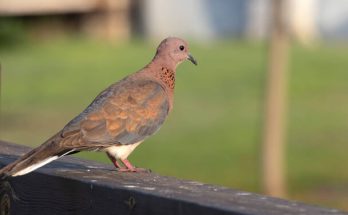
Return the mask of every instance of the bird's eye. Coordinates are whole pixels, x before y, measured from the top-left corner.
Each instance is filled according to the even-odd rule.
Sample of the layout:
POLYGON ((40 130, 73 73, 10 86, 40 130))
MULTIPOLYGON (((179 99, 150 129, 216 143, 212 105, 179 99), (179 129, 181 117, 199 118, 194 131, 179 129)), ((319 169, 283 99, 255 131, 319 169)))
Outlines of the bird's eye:
POLYGON ((184 46, 182 45, 180 45, 179 48, 182 52, 184 50, 184 46))

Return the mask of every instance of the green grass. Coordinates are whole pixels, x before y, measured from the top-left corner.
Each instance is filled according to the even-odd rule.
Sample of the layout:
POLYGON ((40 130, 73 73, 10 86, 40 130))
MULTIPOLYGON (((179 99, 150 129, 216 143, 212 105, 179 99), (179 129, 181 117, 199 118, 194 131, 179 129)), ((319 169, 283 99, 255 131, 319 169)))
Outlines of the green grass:
MULTIPOLYGON (((222 41, 207 45, 193 44, 191 48, 192 54, 199 60, 199 66, 195 67, 189 63, 184 63, 178 69, 174 110, 160 131, 140 146, 129 158, 138 166, 149 168, 161 174, 190 179, 252 191, 261 192, 260 183, 260 158, 259 151, 261 142, 262 120, 266 67, 266 46, 261 43, 252 43, 244 41, 222 41)), ((152 57, 155 51, 155 44, 136 41, 125 44, 116 45, 76 38, 24 44, 0 49, 0 56, 2 67, 2 94, 1 139, 33 146, 38 145, 62 127, 72 118, 85 108, 100 91, 115 81, 145 65, 152 57)), ((290 194, 289 198, 338 208, 347 209, 348 191, 347 153, 348 127, 348 49, 341 47, 318 46, 307 49, 295 45, 291 50, 287 152, 287 176, 290 194)), ((84 153, 77 156, 109 162, 103 153, 84 153)))

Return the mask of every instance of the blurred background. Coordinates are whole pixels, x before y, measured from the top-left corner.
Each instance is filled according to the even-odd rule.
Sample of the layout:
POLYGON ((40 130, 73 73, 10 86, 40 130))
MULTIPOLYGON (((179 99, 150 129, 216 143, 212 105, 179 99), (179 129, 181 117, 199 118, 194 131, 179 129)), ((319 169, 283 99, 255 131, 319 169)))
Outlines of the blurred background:
MULTIPOLYGON (((348 210, 348 98, 348 0, 342 0, 170 0, 0 0, 1 116, 1 139, 34 147, 46 140, 86 107, 99 92, 115 81, 141 68, 151 60, 160 41, 167 36, 180 36, 189 41, 192 54, 198 59, 199 67, 184 62, 178 69, 174 110, 160 131, 140 146, 129 158, 135 165, 151 169, 156 173, 215 184, 302 201, 324 206, 348 210)), ((107 157, 102 153, 82 153, 77 156, 109 163, 107 157)))

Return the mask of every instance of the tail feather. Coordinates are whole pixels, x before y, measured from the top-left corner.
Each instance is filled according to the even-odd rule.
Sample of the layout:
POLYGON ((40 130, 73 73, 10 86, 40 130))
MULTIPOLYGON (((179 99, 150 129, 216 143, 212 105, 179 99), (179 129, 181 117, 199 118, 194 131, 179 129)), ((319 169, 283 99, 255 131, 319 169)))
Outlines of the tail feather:
POLYGON ((58 159, 58 156, 51 156, 53 157, 49 157, 37 163, 32 164, 24 163, 26 167, 18 168, 13 168, 11 171, 10 170, 8 175, 12 176, 12 177, 24 175, 33 171, 45 165, 54 160, 58 159))
POLYGON ((14 177, 26 174, 33 171, 42 166, 48 163, 72 152, 74 149, 66 149, 59 147, 60 137, 59 133, 55 135, 40 146, 30 151, 24 155, 14 162, 6 166, 0 170, 0 178, 4 178, 10 176, 14 177))

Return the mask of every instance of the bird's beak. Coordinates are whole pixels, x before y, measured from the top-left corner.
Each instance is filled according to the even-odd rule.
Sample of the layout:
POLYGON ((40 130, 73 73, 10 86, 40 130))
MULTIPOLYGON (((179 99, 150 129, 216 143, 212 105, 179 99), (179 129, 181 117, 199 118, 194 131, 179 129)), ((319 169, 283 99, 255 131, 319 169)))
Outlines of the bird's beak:
POLYGON ((198 63, 197 62, 191 54, 188 54, 188 58, 186 58, 194 64, 194 65, 198 65, 198 63))

